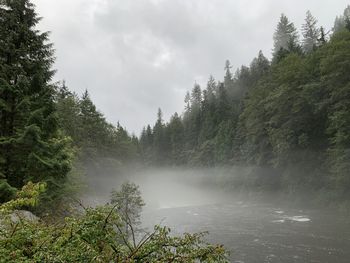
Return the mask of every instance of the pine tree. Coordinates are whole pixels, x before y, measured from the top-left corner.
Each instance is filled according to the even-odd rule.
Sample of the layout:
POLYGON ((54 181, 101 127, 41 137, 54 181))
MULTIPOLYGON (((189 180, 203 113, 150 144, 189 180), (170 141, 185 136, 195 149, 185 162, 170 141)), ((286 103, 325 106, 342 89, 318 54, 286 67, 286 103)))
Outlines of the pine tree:
POLYGON ((302 43, 303 49, 305 53, 310 53, 317 46, 319 37, 320 35, 320 29, 318 29, 316 25, 317 21, 315 17, 313 17, 310 11, 307 11, 306 15, 305 22, 302 26, 302 32, 303 38, 302 43))
POLYGON ((215 94, 217 90, 217 84, 215 78, 211 75, 209 78, 208 83, 207 81, 207 86, 206 91, 207 89, 207 95, 208 101, 213 101, 211 100, 215 99, 215 94))
POLYGON ((232 92, 233 88, 233 77, 231 72, 231 68, 232 68, 231 64, 229 60, 226 60, 224 70, 225 70, 224 83, 224 87, 228 90, 232 92))
POLYGON ((194 111, 198 111, 200 108, 201 103, 202 99, 202 93, 200 85, 199 85, 196 83, 193 88, 191 94, 191 110, 194 111))
POLYGON ((190 111, 190 100, 191 100, 189 92, 187 92, 184 100, 185 104, 185 110, 186 112, 190 111))
POLYGON ((321 25, 320 30, 320 36, 318 40, 318 45, 320 46, 324 45, 327 41, 326 36, 328 34, 326 34, 324 29, 321 25))
POLYGON ((182 153, 184 145, 184 129, 183 124, 181 119, 176 112, 170 119, 170 121, 167 127, 168 132, 170 140, 171 150, 171 157, 172 161, 176 164, 183 164, 184 162, 184 157, 182 153))
POLYGON ((333 28, 333 33, 336 33, 341 31, 347 28, 348 22, 350 18, 350 5, 348 5, 345 9, 342 15, 336 17, 335 20, 333 28))
POLYGON ((153 128, 153 145, 155 153, 155 160, 157 164, 163 164, 163 163, 166 159, 169 149, 169 143, 166 132, 165 125, 163 122, 163 115, 161 110, 159 107, 157 114, 157 120, 155 125, 153 128))
POLYGON ((62 137, 59 130, 54 101, 55 88, 50 83, 54 72, 51 68, 54 61, 52 45, 48 43, 48 32, 42 33, 37 30, 37 25, 40 19, 35 12, 34 5, 28 0, 0 0, 0 7, 0 128, 0 177, 13 187, 20 188, 28 181, 46 181, 48 185, 48 193, 52 198, 56 197, 58 189, 65 179, 70 167, 70 152, 67 146, 68 140, 62 137))
POLYGON ((265 57, 262 51, 260 50, 258 54, 258 57, 254 58, 250 65, 250 73, 253 84, 253 85, 257 83, 258 80, 268 72, 270 68, 270 64, 269 60, 265 57))
POLYGON ((289 21, 289 19, 283 14, 281 14, 280 20, 277 26, 277 28, 274 34, 273 39, 274 41, 273 56, 276 57, 280 51, 287 51, 291 52, 295 50, 294 49, 298 47, 298 36, 297 31, 293 23, 289 21))

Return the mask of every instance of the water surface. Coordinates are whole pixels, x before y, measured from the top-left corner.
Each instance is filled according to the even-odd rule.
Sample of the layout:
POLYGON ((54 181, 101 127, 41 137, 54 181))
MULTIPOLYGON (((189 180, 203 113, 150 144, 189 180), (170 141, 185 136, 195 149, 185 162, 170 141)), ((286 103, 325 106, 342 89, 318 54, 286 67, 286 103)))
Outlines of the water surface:
POLYGON ((275 262, 286 262, 350 263, 350 223, 349 216, 327 208, 321 208, 313 209, 289 204, 287 200, 281 200, 277 197, 268 199, 260 198, 246 198, 230 191, 226 191, 214 184, 203 183, 203 178, 211 178, 214 182, 217 175, 209 170, 205 176, 205 172, 160 170, 141 171, 137 173, 126 173, 124 178, 106 175, 93 179, 91 190, 86 197, 86 201, 95 204, 107 202, 110 190, 119 186, 125 180, 133 181, 140 185, 141 192, 147 204, 142 215, 144 226, 150 229, 156 224, 166 225, 172 228, 174 233, 209 231, 207 238, 209 242, 223 244, 231 253, 230 258, 232 262, 248 263, 275 262))

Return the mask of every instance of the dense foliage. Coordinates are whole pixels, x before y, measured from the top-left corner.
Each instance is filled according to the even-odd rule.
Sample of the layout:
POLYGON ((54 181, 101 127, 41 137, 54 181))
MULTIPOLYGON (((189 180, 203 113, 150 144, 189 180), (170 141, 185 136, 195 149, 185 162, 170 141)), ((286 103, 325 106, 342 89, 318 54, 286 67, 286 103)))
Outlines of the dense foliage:
POLYGON ((130 136, 124 128, 118 123, 116 127, 106 121, 102 113, 97 110, 87 90, 80 98, 77 94, 69 91, 64 82, 58 89, 55 97, 59 122, 65 134, 72 138, 75 145, 79 152, 79 157, 86 164, 90 163, 99 158, 108 157, 126 161, 135 159, 137 154, 137 147, 138 141, 135 136, 130 136))
POLYGON ((22 205, 36 204, 38 193, 42 192, 42 185, 30 184, 17 194, 21 201, 16 201, 0 206, 0 234, 0 262, 131 262, 227 262, 225 249, 221 246, 206 244, 203 240, 203 234, 185 234, 180 237, 170 235, 170 229, 166 227, 155 226, 154 231, 138 238, 137 242, 131 242, 127 234, 121 230, 125 222, 118 213, 115 205, 109 205, 93 208, 85 208, 82 215, 74 217, 67 217, 63 224, 48 225, 40 221, 24 219, 14 210, 22 205), (15 220, 13 215, 17 215, 15 220))
POLYGON ((0 202, 6 201, 15 195, 16 188, 21 188, 27 181, 46 182, 49 190, 44 197, 48 200, 52 200, 58 197, 59 188, 64 182, 71 166, 72 152, 70 146, 70 139, 61 134, 55 108, 54 98, 55 90, 50 81, 54 73, 51 67, 54 60, 53 55, 52 45, 48 43, 48 33, 42 33, 37 30, 36 26, 39 20, 32 4, 27 0, 0 0, 0 7, 0 190, 0 202))
POLYGON ((322 27, 317 27, 317 21, 308 11, 302 30, 303 38, 300 42, 297 30, 285 15, 281 17, 274 35, 274 45, 272 61, 268 60, 261 52, 251 63, 249 67, 243 66, 232 75, 230 63, 226 61, 224 81, 219 83, 211 76, 204 90, 196 83, 191 93, 186 95, 184 112, 180 117, 176 112, 166 124, 159 110, 156 125, 144 127, 140 139, 140 144, 144 158, 147 163, 166 165, 186 165, 209 166, 228 164, 257 166, 272 169, 279 179, 280 185, 294 191, 302 187, 312 190, 328 189, 343 194, 349 194, 350 184, 350 118, 350 22, 350 6, 341 17, 337 17, 332 35, 327 35, 322 27))
POLYGON ((153 232, 140 236, 140 211, 144 204, 137 186, 131 183, 124 184, 121 191, 112 191, 111 204, 94 208, 85 208, 74 216, 66 217, 63 223, 49 224, 41 219, 31 220, 21 217, 16 208, 32 209, 41 205, 59 210, 52 202, 67 196, 68 180, 72 167, 81 167, 92 176, 96 177, 101 169, 114 168, 122 163, 142 160, 144 164, 208 166, 233 165, 259 167, 275 175, 273 186, 295 191, 303 187, 312 190, 328 189, 340 196, 350 196, 350 6, 345 10, 343 15, 336 18, 332 35, 328 35, 322 27, 317 27, 317 20, 308 12, 302 30, 302 42, 294 25, 285 15, 281 15, 274 37, 273 57, 269 61, 261 51, 249 66, 242 66, 233 75, 230 61, 225 62, 225 75, 222 83, 211 76, 204 90, 197 83, 185 98, 185 111, 180 115, 176 113, 165 124, 160 108, 154 127, 149 125, 143 129, 140 139, 129 135, 122 126, 109 124, 97 109, 87 91, 80 97, 62 85, 51 83, 54 72, 51 67, 54 60, 52 46, 48 41, 48 33, 42 33, 36 29, 39 19, 30 0, 0 0, 0 204, 0 262, 227 262, 224 247, 205 244, 202 234, 186 234, 181 237, 172 236, 168 227, 156 226, 153 232))
POLYGON ((106 121, 102 114, 95 107, 87 91, 80 97, 69 91, 65 84, 51 83, 54 72, 51 67, 54 61, 53 47, 48 41, 48 33, 42 33, 35 28, 40 20, 35 12, 34 5, 28 0, 1 0, 0 5, 0 143, 0 203, 7 201, 14 197, 17 190, 29 181, 46 183, 48 190, 40 197, 47 200, 41 203, 47 207, 64 203, 69 191, 75 187, 70 175, 88 173, 95 175, 101 166, 115 166, 127 160, 136 160, 138 140, 135 136, 130 136, 125 129, 118 124, 116 127, 106 121))

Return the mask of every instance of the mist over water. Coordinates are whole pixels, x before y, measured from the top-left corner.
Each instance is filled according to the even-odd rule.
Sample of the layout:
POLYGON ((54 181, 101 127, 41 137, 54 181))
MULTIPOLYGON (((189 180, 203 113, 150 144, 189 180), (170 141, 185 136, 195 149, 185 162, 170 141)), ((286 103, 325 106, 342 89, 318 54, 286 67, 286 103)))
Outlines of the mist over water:
POLYGON ((109 201, 109 194, 112 189, 118 189, 121 184, 126 181, 132 181, 139 185, 143 197, 146 203, 142 216, 143 226, 147 229, 152 229, 153 225, 161 223, 172 228, 174 234, 180 234, 184 232, 194 232, 209 231, 208 242, 224 244, 231 253, 230 258, 232 262, 332 262, 349 263, 350 255, 350 222, 347 215, 328 208, 312 208, 281 199, 281 196, 256 193, 248 193, 244 190, 233 190, 226 179, 230 176, 238 181, 241 173, 247 173, 247 169, 240 168, 204 169, 157 168, 143 169, 139 167, 120 169, 114 173, 112 169, 99 172, 99 176, 88 177, 90 187, 83 197, 84 202, 92 205, 103 204, 109 201))
POLYGON ((123 182, 128 181, 136 183, 140 188, 142 196, 146 203, 146 209, 151 208, 157 209, 205 205, 221 203, 231 199, 231 194, 221 191, 217 185, 213 185, 212 181, 209 185, 207 180, 213 180, 213 169, 191 169, 169 168, 149 168, 144 170, 140 168, 128 168, 120 170, 118 175, 112 174, 108 171, 101 172, 99 177, 88 177, 88 190, 84 195, 83 199, 88 203, 92 205, 101 204, 105 203, 109 201, 109 195, 112 189, 117 189, 123 182))

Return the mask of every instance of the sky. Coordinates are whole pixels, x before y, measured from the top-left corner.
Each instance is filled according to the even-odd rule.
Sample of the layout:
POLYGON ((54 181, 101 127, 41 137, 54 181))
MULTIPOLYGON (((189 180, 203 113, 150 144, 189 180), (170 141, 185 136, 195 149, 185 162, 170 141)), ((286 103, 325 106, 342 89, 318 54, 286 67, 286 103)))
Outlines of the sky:
POLYGON ((229 59, 234 69, 247 64, 262 50, 267 57, 271 57, 273 42, 272 37, 281 13, 286 14, 299 30, 304 21, 306 11, 309 10, 327 30, 331 29, 336 16, 342 14, 345 7, 349 4, 347 0, 234 0, 60 0, 33 0, 39 15, 43 18, 38 26, 39 30, 51 32, 50 41, 54 43, 56 62, 54 66, 57 71, 54 81, 65 80, 68 87, 79 94, 87 89, 97 107, 105 116, 108 121, 116 125, 118 121, 131 132, 139 135, 142 127, 155 122, 158 108, 162 109, 165 121, 175 112, 182 113, 184 105, 184 95, 197 83, 204 87, 211 74, 218 80, 223 80, 225 60, 229 59))

